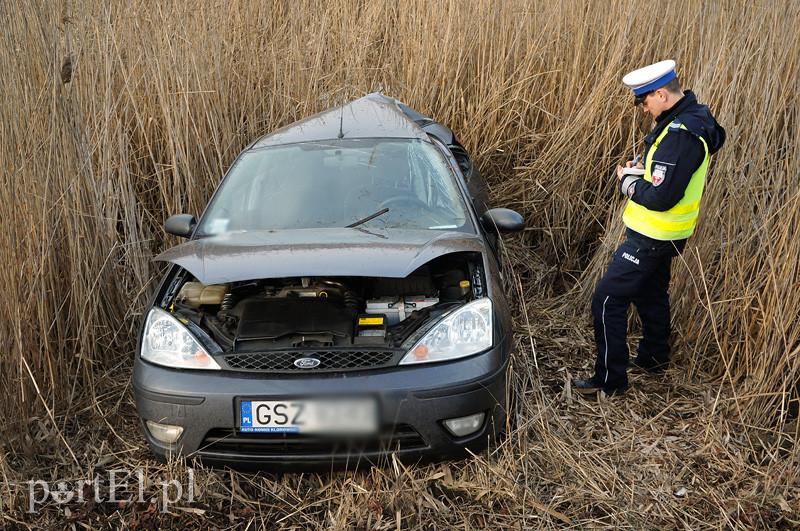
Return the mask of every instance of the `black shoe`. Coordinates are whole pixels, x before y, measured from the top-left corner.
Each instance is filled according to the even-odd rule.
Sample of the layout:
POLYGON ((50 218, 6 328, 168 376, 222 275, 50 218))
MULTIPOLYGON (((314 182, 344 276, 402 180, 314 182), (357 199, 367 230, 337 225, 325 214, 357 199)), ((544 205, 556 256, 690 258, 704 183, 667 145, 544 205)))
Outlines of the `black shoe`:
POLYGON ((587 379, 579 379, 573 380, 572 385, 575 390, 580 394, 589 395, 594 394, 602 390, 607 396, 623 395, 627 390, 629 386, 619 387, 605 387, 593 378, 587 379))
POLYGON ((664 363, 659 363, 652 361, 645 362, 637 358, 629 362, 628 369, 635 373, 645 373, 658 375, 664 373, 668 367, 668 362, 664 363))

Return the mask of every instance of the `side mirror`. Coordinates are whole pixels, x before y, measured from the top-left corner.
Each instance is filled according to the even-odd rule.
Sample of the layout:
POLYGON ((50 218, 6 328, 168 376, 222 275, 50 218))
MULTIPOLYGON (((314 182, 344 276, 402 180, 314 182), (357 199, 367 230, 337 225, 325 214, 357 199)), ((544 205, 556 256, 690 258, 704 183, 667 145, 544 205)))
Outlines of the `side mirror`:
POLYGON ((168 218, 165 223, 165 230, 167 233, 186 238, 190 237, 195 226, 196 222, 195 218, 190 214, 176 214, 168 218))
POLYGON ((493 232, 508 233, 521 231, 525 227, 525 223, 523 217, 515 211, 505 208, 495 208, 485 212, 480 219, 481 223, 485 229, 493 232))

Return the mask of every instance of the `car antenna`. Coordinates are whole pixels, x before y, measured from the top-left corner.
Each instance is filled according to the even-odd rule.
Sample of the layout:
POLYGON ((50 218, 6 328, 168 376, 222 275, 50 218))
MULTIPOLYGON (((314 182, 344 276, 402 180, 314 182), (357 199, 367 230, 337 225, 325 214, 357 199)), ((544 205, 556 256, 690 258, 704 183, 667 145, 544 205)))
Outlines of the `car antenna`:
POLYGON ((340 107, 340 122, 339 127, 340 125, 338 137, 340 139, 344 137, 343 128, 343 118, 344 102, 340 107))

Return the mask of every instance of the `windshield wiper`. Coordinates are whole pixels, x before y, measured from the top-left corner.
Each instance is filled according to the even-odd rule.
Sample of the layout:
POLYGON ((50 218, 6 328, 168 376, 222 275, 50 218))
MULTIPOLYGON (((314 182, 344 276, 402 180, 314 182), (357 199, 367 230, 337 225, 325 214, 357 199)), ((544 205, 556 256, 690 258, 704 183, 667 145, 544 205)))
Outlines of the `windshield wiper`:
POLYGON ((386 213, 391 209, 388 208, 384 208, 368 216, 346 226, 345 228, 354 228, 365 223, 386 213))

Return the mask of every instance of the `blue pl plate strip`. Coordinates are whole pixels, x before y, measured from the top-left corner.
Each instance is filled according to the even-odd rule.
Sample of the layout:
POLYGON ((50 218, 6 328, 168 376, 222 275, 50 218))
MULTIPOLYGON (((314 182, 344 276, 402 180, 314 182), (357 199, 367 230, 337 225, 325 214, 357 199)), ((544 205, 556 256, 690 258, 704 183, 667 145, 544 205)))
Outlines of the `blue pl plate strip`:
POLYGON ((252 410, 252 401, 241 401, 241 427, 243 431, 251 431, 246 429, 247 428, 252 429, 253 425, 252 410))

